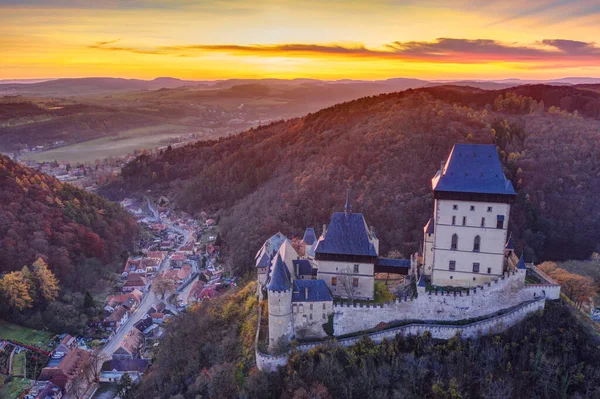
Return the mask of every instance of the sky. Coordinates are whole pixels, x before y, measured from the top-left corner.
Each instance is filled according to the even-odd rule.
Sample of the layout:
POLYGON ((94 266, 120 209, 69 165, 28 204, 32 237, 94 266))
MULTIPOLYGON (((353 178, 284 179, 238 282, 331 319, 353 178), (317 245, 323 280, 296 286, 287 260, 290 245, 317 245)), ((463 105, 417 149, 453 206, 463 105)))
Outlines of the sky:
POLYGON ((551 79, 576 76, 600 77, 600 0, 504 0, 500 1, 466 0, 443 1, 435 0, 326 0, 203 0, 0 0, 0 79, 18 79, 105 76, 150 79, 162 76, 199 80, 246 78, 383 79, 398 77, 429 79, 551 79))

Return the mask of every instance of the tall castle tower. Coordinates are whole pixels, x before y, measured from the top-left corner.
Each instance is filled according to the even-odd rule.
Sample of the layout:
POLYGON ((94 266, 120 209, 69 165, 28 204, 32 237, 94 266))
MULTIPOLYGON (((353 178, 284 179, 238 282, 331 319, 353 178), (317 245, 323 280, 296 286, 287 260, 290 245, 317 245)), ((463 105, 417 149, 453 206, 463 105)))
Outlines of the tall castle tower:
POLYGON ((424 273, 431 276, 432 284, 439 286, 458 286, 467 287, 479 285, 502 276, 504 269, 504 256, 510 210, 510 205, 516 195, 512 184, 504 175, 495 145, 455 144, 448 159, 432 180, 432 187, 435 201, 433 218, 428 222, 424 232, 424 273))
POLYGON ((282 337, 287 344, 293 335, 292 293, 293 284, 292 283, 292 277, 287 267, 279 254, 277 254, 269 283, 267 287, 268 293, 269 329, 269 348, 273 349, 282 337))

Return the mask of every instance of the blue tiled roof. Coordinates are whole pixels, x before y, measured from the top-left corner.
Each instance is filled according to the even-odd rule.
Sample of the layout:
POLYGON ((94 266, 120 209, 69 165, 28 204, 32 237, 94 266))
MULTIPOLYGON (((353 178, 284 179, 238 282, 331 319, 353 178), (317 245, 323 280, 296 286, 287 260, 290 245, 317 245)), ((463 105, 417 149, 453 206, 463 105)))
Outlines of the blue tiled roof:
POLYGON ((299 259, 301 260, 293 260, 294 268, 294 270, 298 270, 299 275, 312 275, 312 266, 308 260, 304 259, 299 259))
POLYGON ((508 240, 505 246, 505 248, 510 250, 514 250, 514 242, 511 235, 508 240))
POLYGON ((520 269, 526 269, 526 267, 523 256, 522 254, 517 265, 517 268, 520 269))
POLYGON ((378 256, 375 248, 369 239, 369 233, 363 215, 359 213, 347 213, 337 212, 332 215, 331 221, 324 238, 318 242, 315 253, 372 256, 378 256))
POLYGON ((262 252, 266 252, 270 255, 274 255, 278 251, 281 246, 287 239, 280 231, 274 235, 265 241, 265 242, 261 248, 257 253, 254 260, 258 260, 258 259, 262 252))
POLYGON ((511 183, 504 175, 495 145, 469 144, 456 144, 453 148, 443 170, 432 179, 433 191, 479 193, 492 194, 517 195, 511 183))
POLYGON ((271 262, 271 258, 269 256, 266 252, 263 252, 263 254, 260 258, 256 265, 256 267, 262 268, 263 267, 267 267, 269 266, 271 262))
POLYGON ((316 234, 314 228, 307 228, 304 235, 303 240, 303 242, 309 246, 314 244, 315 243, 317 239, 316 234))
POLYGON ((291 288, 291 284, 289 274, 289 272, 280 255, 278 254, 276 258, 270 278, 270 281, 267 287, 269 291, 285 291, 291 288))
POLYGON ((404 259, 397 259, 381 258, 377 258, 375 265, 376 266, 396 267, 401 268, 410 268, 411 266, 410 260, 404 259))
POLYGON ((434 234, 434 223, 432 218, 431 217, 424 228, 425 235, 426 234, 434 234))
POLYGON ((326 284, 323 280, 295 280, 292 295, 292 302, 309 302, 332 301, 334 300, 326 284), (306 296, 306 288, 308 288, 308 299, 306 296))

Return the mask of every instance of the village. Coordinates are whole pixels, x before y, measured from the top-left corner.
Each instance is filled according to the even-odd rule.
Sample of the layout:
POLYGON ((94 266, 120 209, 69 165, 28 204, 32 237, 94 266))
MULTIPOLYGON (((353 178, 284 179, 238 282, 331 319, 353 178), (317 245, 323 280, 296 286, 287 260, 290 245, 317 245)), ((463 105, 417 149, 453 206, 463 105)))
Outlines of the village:
POLYGON ((125 199, 120 204, 136 218, 143 231, 138 250, 130 255, 124 263, 119 282, 112 293, 108 294, 103 304, 104 318, 89 325, 87 337, 74 337, 68 334, 57 335, 32 331, 30 338, 21 331, 0 341, 0 377, 6 382, 13 378, 22 382, 13 394, 27 399, 94 398, 112 398, 117 395, 118 385, 122 379, 135 383, 149 367, 173 318, 190 307, 220 295, 236 284, 236 278, 225 276, 219 263, 220 243, 217 221, 202 212, 198 221, 185 213, 171 211, 165 198, 161 198, 155 206, 147 197, 141 200, 125 199))

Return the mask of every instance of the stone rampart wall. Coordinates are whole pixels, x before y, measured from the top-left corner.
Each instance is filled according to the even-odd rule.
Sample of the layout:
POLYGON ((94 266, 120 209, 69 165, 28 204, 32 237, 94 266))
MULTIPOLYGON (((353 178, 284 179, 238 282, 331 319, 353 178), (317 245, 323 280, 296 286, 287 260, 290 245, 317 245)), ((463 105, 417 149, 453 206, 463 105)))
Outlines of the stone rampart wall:
POLYGON ((463 291, 451 292, 433 291, 427 292, 423 289, 419 289, 418 298, 398 299, 390 303, 377 305, 349 304, 334 304, 334 335, 339 336, 375 328, 378 324, 406 320, 433 321, 456 321, 483 317, 508 309, 535 298, 532 291, 525 290, 525 271, 507 274, 495 281, 463 291))

